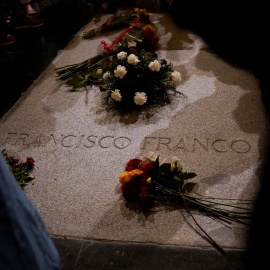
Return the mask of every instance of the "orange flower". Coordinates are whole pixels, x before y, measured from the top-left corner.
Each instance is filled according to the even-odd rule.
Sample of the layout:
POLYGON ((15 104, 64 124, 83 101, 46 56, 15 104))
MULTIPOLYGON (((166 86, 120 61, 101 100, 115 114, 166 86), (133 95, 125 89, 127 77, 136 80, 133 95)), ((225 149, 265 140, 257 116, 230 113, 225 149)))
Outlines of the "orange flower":
POLYGON ((128 171, 124 171, 119 177, 119 182, 123 185, 125 183, 129 182, 136 177, 141 175, 142 173, 143 175, 143 171, 139 169, 133 169, 135 170, 128 171))

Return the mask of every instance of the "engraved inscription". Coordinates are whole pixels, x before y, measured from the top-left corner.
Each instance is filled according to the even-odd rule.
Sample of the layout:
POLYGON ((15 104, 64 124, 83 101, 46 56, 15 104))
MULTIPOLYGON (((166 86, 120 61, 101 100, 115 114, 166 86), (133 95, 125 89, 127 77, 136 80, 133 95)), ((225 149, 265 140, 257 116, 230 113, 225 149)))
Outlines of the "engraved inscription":
POLYGON ((214 151, 220 153, 224 153, 230 151, 241 154, 247 153, 251 151, 251 144, 247 141, 243 139, 230 139, 232 140, 218 139, 214 140, 193 138, 188 140, 184 137, 178 139, 173 141, 170 137, 145 137, 142 146, 142 150, 156 150, 167 149, 173 151, 194 152, 201 151, 205 152, 214 151))
POLYGON ((105 149, 108 148, 124 149, 131 145, 131 139, 127 137, 123 136, 118 136, 110 135, 99 137, 95 135, 89 135, 61 134, 59 135, 50 133, 48 134, 40 134, 36 136, 30 136, 30 134, 22 133, 8 133, 5 139, 2 143, 3 145, 8 144, 13 145, 34 146, 38 146, 43 147, 49 144, 66 148, 91 148, 97 146, 105 149))
MULTIPOLYGON (((105 149, 118 149, 120 150, 128 148, 132 144, 132 140, 128 136, 106 135, 102 136, 81 134, 64 134, 44 133, 35 135, 24 133, 15 133, 9 132, 3 141, 2 145, 33 146, 45 147, 51 145, 66 148, 72 148, 89 149, 93 147, 99 147, 105 149)), ((166 150, 177 152, 189 152, 193 153, 198 152, 206 153, 213 152, 220 153, 233 152, 239 154, 244 154, 250 152, 252 148, 251 144, 246 139, 227 139, 193 138, 181 137, 172 139, 171 137, 159 137, 147 136, 142 139, 141 150, 157 151, 166 150)))

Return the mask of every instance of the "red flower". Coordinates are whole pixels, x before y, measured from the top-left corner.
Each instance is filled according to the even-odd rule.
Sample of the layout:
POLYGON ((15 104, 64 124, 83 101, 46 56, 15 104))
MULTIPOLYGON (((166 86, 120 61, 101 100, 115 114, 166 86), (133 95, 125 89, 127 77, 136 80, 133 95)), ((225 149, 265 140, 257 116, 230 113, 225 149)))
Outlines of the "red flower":
POLYGON ((155 36, 155 32, 150 28, 146 28, 144 31, 144 35, 146 39, 150 39, 155 36))
POLYGON ((138 185, 139 183, 139 187, 140 189, 144 187, 145 186, 147 186, 147 182, 146 182, 149 177, 149 175, 143 175, 140 179, 138 185))
POLYGON ((135 54, 138 53, 138 49, 133 48, 129 48, 128 52, 131 53, 135 54))
POLYGON ((147 187, 145 186, 143 186, 141 190, 139 195, 139 199, 143 202, 146 202, 147 201, 149 196, 147 187))
POLYGON ((139 159, 132 159, 127 163, 126 167, 126 171, 130 171, 135 169, 138 168, 139 165, 142 161, 139 159))
POLYGON ((149 24, 150 22, 149 14, 146 12, 143 11, 139 13, 139 21, 144 23, 145 24, 149 24))
POLYGON ((32 157, 28 157, 27 160, 27 164, 30 170, 31 169, 33 168, 35 164, 34 163, 34 159, 32 157))
POLYGON ((144 166, 143 170, 144 172, 148 172, 154 167, 155 161, 152 161, 148 163, 144 166))
POLYGON ((140 180, 141 183, 145 185, 146 184, 146 180, 150 177, 147 175, 143 175, 141 179, 140 180))
POLYGON ((159 39, 157 36, 153 36, 149 41, 148 48, 149 51, 153 51, 156 50, 158 45, 159 39))
POLYGON ((137 199, 139 194, 139 192, 138 183, 136 181, 132 181, 130 182, 124 183, 122 186, 122 194, 126 201, 132 201, 137 199))

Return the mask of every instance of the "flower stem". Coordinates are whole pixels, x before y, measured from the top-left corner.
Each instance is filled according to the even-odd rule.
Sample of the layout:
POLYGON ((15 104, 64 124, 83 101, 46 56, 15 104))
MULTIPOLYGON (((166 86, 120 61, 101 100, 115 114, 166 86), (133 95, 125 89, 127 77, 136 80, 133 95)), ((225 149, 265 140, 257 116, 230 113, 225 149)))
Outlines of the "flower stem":
POLYGON ((181 196, 184 202, 186 208, 189 214, 192 218, 195 223, 199 228, 208 238, 211 242, 222 254, 226 254, 225 250, 207 233, 197 221, 193 215, 192 214, 186 202, 186 200, 183 194, 181 194, 181 196))

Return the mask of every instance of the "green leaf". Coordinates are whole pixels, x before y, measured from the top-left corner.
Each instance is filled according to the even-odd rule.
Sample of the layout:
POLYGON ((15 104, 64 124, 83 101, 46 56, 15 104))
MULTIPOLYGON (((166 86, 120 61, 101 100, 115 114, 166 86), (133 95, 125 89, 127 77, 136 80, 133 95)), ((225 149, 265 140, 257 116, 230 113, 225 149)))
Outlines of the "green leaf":
POLYGON ((168 188, 172 186, 171 184, 172 184, 170 180, 167 176, 161 176, 159 177, 157 182, 163 186, 168 188))
POLYGON ((184 184, 184 180, 179 178, 180 177, 174 176, 173 178, 174 182, 173 180, 175 190, 179 191, 182 190, 183 184, 184 184))
POLYGON ((76 79, 71 79, 66 82, 66 83, 68 86, 75 87, 79 84, 79 81, 76 79))
POLYGON ((98 75, 102 75, 103 70, 102 69, 98 69, 96 73, 98 75))
POLYGON ((197 176, 195 173, 191 172, 191 173, 184 172, 180 174, 179 173, 179 177, 184 180, 193 178, 197 176))
POLYGON ((86 84, 87 80, 79 80, 75 79, 71 79, 66 82, 67 85, 72 87, 75 88, 80 88, 84 86, 86 84))
POLYGON ((169 163, 166 163, 162 164, 159 168, 161 173, 170 172, 171 166, 171 164, 169 163))
POLYGON ((73 74, 71 74, 71 77, 76 80, 79 81, 83 81, 84 79, 85 78, 81 75, 77 73, 73 74))

